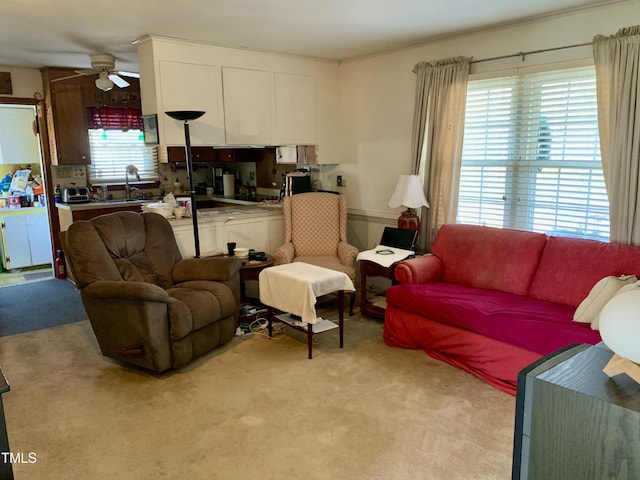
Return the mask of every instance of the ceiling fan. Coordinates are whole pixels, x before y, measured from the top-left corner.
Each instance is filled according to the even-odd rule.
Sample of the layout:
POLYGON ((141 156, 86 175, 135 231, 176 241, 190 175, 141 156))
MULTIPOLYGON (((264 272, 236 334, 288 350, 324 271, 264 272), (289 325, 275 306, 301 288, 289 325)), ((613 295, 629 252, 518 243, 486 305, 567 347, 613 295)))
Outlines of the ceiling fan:
POLYGON ((115 71, 115 57, 110 54, 103 53, 90 55, 91 69, 76 70, 76 75, 59 78, 52 81, 58 81, 66 79, 73 78, 84 75, 93 75, 98 74, 98 78, 95 81, 96 87, 104 91, 108 91, 112 89, 114 84, 120 88, 128 87, 131 84, 120 76, 139 78, 139 74, 131 72, 115 71))

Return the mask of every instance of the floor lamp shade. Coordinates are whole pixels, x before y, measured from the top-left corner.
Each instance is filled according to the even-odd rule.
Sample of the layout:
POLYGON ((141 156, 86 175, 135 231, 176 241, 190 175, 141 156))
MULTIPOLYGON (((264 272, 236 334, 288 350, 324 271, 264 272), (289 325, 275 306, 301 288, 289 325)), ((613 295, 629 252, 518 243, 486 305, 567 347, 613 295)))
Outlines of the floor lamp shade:
POLYGON ((421 178, 417 175, 401 175, 398 180, 396 187, 388 203, 389 207, 394 208, 401 206, 407 207, 406 211, 402 212, 398 220, 398 228, 404 229, 415 230, 419 230, 419 218, 415 209, 425 206, 429 208, 429 204, 424 194, 421 178))
POLYGON ((191 151, 190 135, 188 122, 201 117, 206 112, 202 111, 169 111, 164 113, 174 119, 184 122, 186 161, 189 180, 189 187, 191 202, 191 215, 193 226, 195 250, 195 257, 200 258, 200 250, 197 217, 197 211, 196 198, 193 174, 193 163, 191 151))

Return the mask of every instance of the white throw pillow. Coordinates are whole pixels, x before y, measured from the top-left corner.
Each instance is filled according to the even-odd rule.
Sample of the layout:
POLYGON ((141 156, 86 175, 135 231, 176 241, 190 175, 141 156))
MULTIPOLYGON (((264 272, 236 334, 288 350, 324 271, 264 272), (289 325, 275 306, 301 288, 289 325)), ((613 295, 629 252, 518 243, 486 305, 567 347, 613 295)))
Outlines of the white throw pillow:
POLYGON ((624 286, 639 281, 635 275, 623 275, 619 277, 609 276, 598 281, 591 290, 587 297, 580 303, 574 314, 573 321, 583 323, 591 323, 597 320, 602 309, 607 302, 624 286))
MULTIPOLYGON (((623 293, 640 287, 640 281, 636 281, 636 282, 622 286, 613 296, 612 298, 617 296, 623 293)), ((600 312, 595 320, 591 324, 591 328, 594 330, 599 330, 600 316, 600 312)))

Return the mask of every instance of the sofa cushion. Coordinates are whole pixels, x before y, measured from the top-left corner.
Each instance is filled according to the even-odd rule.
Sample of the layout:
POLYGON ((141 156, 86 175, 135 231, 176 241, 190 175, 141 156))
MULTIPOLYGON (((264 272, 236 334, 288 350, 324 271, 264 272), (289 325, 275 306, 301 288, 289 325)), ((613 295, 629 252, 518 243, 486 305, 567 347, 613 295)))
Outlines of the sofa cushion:
POLYGON ((484 289, 503 291, 524 296, 528 292, 543 249, 548 239, 544 234, 471 225, 447 224, 440 228, 430 252, 439 257, 444 265, 443 279, 446 282, 484 289))
POLYGON ((591 289, 598 281, 607 276, 640 275, 640 247, 589 240, 560 237, 550 237, 544 250, 528 296, 534 298, 568 305, 575 308, 587 297, 591 289))
POLYGON ((573 320, 580 323, 587 323, 591 324, 597 320, 604 305, 624 286, 638 281, 636 275, 624 275, 619 277, 612 276, 608 276, 598 281, 591 290, 586 298, 580 304, 574 313, 573 320))
POLYGON ((593 344, 600 341, 599 332, 591 330, 589 325, 572 322, 574 309, 566 305, 538 300, 501 291, 479 289, 450 283, 431 283, 414 285, 398 285, 388 288, 386 298, 387 304, 399 308, 407 312, 417 314, 445 324, 451 325, 544 355, 573 343, 586 343, 593 344))
MULTIPOLYGON (((634 281, 636 282, 627 283, 617 290, 614 294, 609 300, 622 294, 640 288, 640 281, 634 281)), ((600 326, 601 311, 597 316, 591 324, 591 328, 595 330, 599 330, 600 326)), ((630 278, 636 278, 634 276, 630 278)))

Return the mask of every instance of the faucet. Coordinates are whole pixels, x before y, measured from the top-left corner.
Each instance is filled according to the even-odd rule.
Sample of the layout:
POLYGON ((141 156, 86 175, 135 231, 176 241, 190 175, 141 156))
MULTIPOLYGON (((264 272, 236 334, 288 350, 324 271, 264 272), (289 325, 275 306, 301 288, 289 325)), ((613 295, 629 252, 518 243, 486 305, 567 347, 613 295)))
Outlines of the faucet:
POLYGON ((140 181, 140 178, 137 167, 133 165, 129 165, 126 167, 125 178, 125 190, 126 200, 131 200, 131 192, 139 189, 136 187, 129 187, 129 174, 135 175, 137 181, 140 181))

